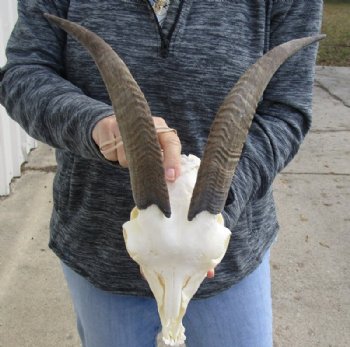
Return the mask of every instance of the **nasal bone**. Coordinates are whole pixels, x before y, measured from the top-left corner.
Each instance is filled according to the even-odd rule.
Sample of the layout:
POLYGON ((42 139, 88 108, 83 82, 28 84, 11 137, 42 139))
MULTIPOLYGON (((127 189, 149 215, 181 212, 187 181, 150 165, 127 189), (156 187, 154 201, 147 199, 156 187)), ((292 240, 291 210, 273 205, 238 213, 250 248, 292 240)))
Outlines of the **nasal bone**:
POLYGON ((179 275, 178 271, 172 270, 172 276, 168 276, 165 282, 165 286, 166 286, 165 290, 164 305, 165 303, 164 312, 165 318, 170 324, 173 323, 168 320, 170 319, 174 319, 174 317, 178 317, 180 315, 182 299, 181 296, 183 284, 183 278, 179 275))

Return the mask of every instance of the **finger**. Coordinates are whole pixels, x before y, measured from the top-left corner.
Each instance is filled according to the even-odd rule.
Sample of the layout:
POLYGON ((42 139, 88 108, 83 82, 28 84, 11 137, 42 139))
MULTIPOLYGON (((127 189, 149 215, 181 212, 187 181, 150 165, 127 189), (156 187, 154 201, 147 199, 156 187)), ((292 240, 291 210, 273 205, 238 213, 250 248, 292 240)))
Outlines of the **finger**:
POLYGON ((180 141, 178 137, 175 133, 163 133, 165 134, 160 134, 159 139, 160 144, 163 149, 164 161, 165 175, 167 180, 171 181, 175 181, 180 174, 181 162, 181 145, 180 141))
POLYGON ((110 134, 107 140, 107 136, 106 139, 106 141, 101 140, 100 151, 105 158, 110 161, 118 161, 118 155, 116 145, 116 140, 112 134, 110 134))
MULTIPOLYGON (((175 181, 180 174, 180 170, 181 164, 180 165, 181 157, 181 144, 179 139, 176 133, 172 131, 164 132, 163 131, 158 133, 158 138, 161 147, 163 151, 163 160, 165 172, 165 176, 168 181, 175 181)), ((153 117, 153 119, 156 129, 168 128, 168 126, 164 119, 160 117, 153 117)))
POLYGON ((126 157, 125 150, 123 145, 119 145, 121 146, 118 146, 117 151, 118 161, 121 166, 125 168, 128 167, 128 163, 126 157))
POLYGON ((100 149, 100 150, 102 154, 107 160, 112 161, 118 161, 118 155, 117 150, 115 146, 115 144, 112 145, 114 146, 104 147, 102 148, 104 149, 100 149))
POLYGON ((211 279, 212 278, 215 276, 215 271, 216 270, 212 269, 208 271, 207 274, 207 278, 211 279))
POLYGON ((175 181, 180 174, 181 162, 181 144, 179 139, 177 135, 173 132, 168 132, 166 133, 160 133, 158 136, 161 147, 163 150, 164 159, 163 163, 165 171, 165 176, 168 181, 175 181))
POLYGON ((93 130, 92 136, 95 142, 98 146, 102 154, 107 160, 114 161, 118 161, 117 151, 115 147, 117 140, 120 136, 119 128, 115 116, 111 115, 102 119, 98 122, 93 130))

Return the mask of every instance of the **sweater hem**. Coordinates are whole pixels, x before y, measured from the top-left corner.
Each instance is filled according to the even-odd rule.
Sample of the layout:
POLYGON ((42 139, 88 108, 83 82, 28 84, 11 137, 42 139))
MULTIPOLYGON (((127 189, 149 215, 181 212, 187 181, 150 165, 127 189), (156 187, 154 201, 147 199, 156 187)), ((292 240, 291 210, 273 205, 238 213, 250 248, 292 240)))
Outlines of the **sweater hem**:
MULTIPOLYGON (((62 262, 97 288, 110 293, 121 295, 151 297, 155 298, 150 289, 148 290, 144 290, 140 288, 133 290, 129 287, 112 288, 108 286, 103 285, 87 272, 78 265, 76 261, 66 256, 66 252, 60 249, 57 243, 51 238, 49 243, 49 247, 62 262)), ((253 272, 261 263, 266 253, 274 242, 278 232, 278 225, 276 224, 274 229, 275 229, 268 241, 261 249, 258 256, 256 256, 254 264, 247 270, 237 276, 233 276, 231 281, 227 281, 227 278, 221 287, 212 290, 208 288, 201 291, 201 287, 194 296, 193 299, 203 299, 212 297, 229 289, 234 285, 238 283, 253 272)))

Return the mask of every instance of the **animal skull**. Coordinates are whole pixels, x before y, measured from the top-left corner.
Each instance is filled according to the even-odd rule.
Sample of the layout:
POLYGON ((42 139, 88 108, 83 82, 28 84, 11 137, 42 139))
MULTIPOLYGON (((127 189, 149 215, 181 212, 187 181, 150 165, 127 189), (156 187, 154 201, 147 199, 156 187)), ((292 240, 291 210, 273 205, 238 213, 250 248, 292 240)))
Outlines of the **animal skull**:
POLYGON ((231 233, 224 225, 221 214, 214 215, 205 211, 200 213, 191 221, 186 220, 193 189, 196 180, 200 159, 192 155, 188 156, 182 155, 182 173, 175 183, 168 183, 168 187, 172 214, 170 218, 166 218, 158 208, 153 205, 144 210, 133 209, 130 220, 123 225, 125 242, 129 254, 139 265, 154 295, 158 305, 158 310, 162 325, 163 342, 172 346, 176 346, 183 343, 185 338, 182 320, 190 300, 196 292, 209 270, 214 268, 223 258, 227 248, 231 233))
POLYGON ((182 322, 189 300, 195 293, 207 272, 220 262, 226 251, 230 235, 230 231, 224 227, 221 215, 234 174, 258 103, 269 81, 283 62, 302 48, 325 37, 324 35, 303 38, 290 41, 274 48, 263 56, 245 72, 223 101, 215 117, 201 163, 194 156, 182 157, 183 173, 175 183, 166 183, 162 161, 162 156, 148 103, 139 87, 124 63, 108 44, 95 34, 77 24, 45 13, 46 18, 73 36, 87 48, 98 67, 105 83, 116 115, 129 165, 129 171, 134 200, 137 207, 131 212, 131 220, 124 224, 124 236, 129 254, 140 266, 156 298, 163 328, 163 337, 166 344, 177 345, 185 340, 182 322), (143 137, 135 131, 135 124, 142 128, 143 137))

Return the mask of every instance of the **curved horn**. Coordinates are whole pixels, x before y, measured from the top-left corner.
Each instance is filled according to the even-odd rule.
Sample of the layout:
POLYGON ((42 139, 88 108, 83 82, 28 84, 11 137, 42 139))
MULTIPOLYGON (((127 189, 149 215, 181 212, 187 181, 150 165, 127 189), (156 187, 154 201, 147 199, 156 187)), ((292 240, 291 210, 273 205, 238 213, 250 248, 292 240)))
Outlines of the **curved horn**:
POLYGON ((267 53, 246 71, 226 97, 219 109, 213 123, 200 167, 192 197, 187 219, 192 220, 199 212, 206 211, 215 214, 220 213, 223 209, 236 167, 239 161, 244 144, 259 101, 266 87, 277 70, 288 58, 307 45, 323 39, 325 35, 316 36, 293 40, 276 47, 267 53))
POLYGON ((157 205, 166 216, 170 217, 171 212, 169 199, 162 161, 161 151, 149 106, 142 92, 125 64, 121 59, 105 41, 87 29, 75 23, 49 14, 43 14, 46 18, 68 33, 85 46, 94 60, 101 74, 109 94, 118 123, 124 144, 126 156, 129 166, 131 185, 136 206, 140 209, 144 209, 153 204, 157 205))

